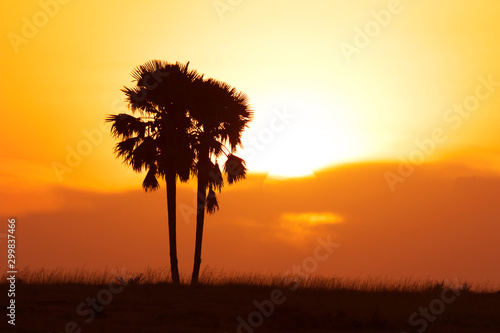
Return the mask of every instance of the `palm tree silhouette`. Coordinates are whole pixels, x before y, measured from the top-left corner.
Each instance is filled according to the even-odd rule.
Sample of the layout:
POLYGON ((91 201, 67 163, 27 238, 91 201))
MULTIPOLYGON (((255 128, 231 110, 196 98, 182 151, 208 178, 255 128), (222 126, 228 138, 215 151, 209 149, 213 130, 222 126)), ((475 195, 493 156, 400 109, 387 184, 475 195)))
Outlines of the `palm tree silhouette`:
POLYGON ((128 105, 134 115, 138 113, 137 117, 127 114, 109 115, 106 120, 112 123, 111 132, 113 136, 122 140, 115 147, 116 158, 121 158, 137 172, 147 171, 142 186, 146 192, 157 190, 160 186, 158 179, 164 179, 166 183, 167 195, 168 225, 172 282, 176 284, 180 283, 177 256, 176 231, 176 182, 178 177, 181 182, 188 182, 195 158, 195 153, 191 147, 191 132, 192 122, 188 115, 189 103, 191 96, 193 83, 202 78, 196 71, 187 69, 189 64, 170 64, 164 61, 152 60, 136 68, 131 74, 136 81, 136 85, 130 88, 125 87, 121 90, 125 93, 128 105))
POLYGON ((199 79, 194 84, 196 92, 190 107, 190 115, 194 123, 193 138, 193 148, 196 155, 196 163, 194 171, 198 177, 197 193, 198 197, 197 204, 197 218, 195 256, 191 284, 197 284, 200 270, 205 206, 208 214, 213 214, 219 207, 215 190, 220 192, 223 186, 222 173, 216 159, 222 155, 226 155, 227 159, 224 165, 224 170, 229 184, 244 178, 246 174, 246 168, 244 160, 232 154, 241 143, 241 136, 243 131, 247 126, 253 115, 253 111, 250 110, 247 96, 225 83, 212 79, 205 80, 199 79))

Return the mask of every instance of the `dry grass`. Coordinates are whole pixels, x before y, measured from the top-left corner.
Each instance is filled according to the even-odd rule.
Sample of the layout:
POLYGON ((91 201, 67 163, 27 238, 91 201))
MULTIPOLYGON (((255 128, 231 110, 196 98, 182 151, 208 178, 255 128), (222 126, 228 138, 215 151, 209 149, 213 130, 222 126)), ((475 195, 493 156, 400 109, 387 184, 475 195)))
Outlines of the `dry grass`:
MULTIPOLYGON (((106 268, 102 270, 94 270, 83 268, 75 268, 35 269, 28 267, 18 268, 17 283, 46 285, 57 284, 69 284, 102 285, 108 283, 117 277, 121 277, 127 280, 136 276, 135 284, 148 284, 171 283, 169 268, 154 268, 148 267, 141 271, 130 272, 117 268, 106 268)), ((384 277, 349 278, 318 275, 312 275, 308 277, 296 277, 300 284, 300 289, 335 290, 345 290, 375 292, 395 291, 402 292, 417 292, 426 290, 442 288, 444 281, 438 281, 431 279, 416 280, 411 278, 401 279, 396 279, 384 277)), ((284 280, 282 275, 278 274, 251 272, 241 272, 217 269, 207 266, 200 274, 200 284, 218 286, 240 285, 262 287, 289 288, 291 282, 284 280)), ((459 289, 477 292, 496 292, 494 285, 488 282, 472 284, 465 281, 455 279, 447 284, 459 289)), ((190 276, 185 275, 180 277, 183 284, 189 284, 190 276)), ((2 273, 0 277, 2 284, 6 282, 7 273, 2 273)))
MULTIPOLYGON (((429 280, 369 278, 353 279, 314 275, 301 281, 301 289, 292 292, 290 283, 286 284, 279 274, 245 273, 207 268, 202 272, 200 285, 194 287, 188 286, 189 276, 183 276, 183 285, 178 286, 170 284, 169 270, 165 268, 147 268, 140 272, 129 272, 111 268, 99 271, 84 269, 57 269, 51 270, 26 268, 19 269, 18 277, 23 281, 16 291, 17 322, 16 330, 20 332, 63 332, 68 322, 75 322, 83 332, 166 332, 248 332, 239 328, 239 318, 248 321, 251 315, 261 311, 256 304, 269 304, 272 292, 281 287, 284 303, 275 304, 272 311, 254 332, 317 332, 362 333, 416 331, 409 323, 410 316, 422 307, 428 307, 433 301, 442 297, 441 282, 429 280), (116 271, 128 282, 120 291, 116 292, 95 319, 90 318, 88 300, 109 293, 109 282, 117 278, 116 271), (132 276, 141 277, 134 282, 129 282, 132 276)), ((452 333, 500 333, 500 317, 498 311, 499 293, 462 292, 433 323, 429 323, 429 332, 452 333)), ((486 286, 472 286, 478 291, 486 286)))

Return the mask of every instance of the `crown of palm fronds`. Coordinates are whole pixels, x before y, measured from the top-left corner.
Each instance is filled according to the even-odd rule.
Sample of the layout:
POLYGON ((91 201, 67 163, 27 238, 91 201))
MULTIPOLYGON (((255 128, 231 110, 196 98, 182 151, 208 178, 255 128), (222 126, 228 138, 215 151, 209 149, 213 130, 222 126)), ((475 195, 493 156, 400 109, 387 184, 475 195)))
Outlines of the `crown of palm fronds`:
POLYGON ((157 60, 152 60, 135 68, 131 74, 134 78, 136 82, 136 86, 129 88, 126 87, 121 90, 126 94, 129 107, 134 111, 155 113, 168 111, 175 112, 178 110, 177 106, 182 105, 186 105, 192 93, 191 86, 194 81, 204 77, 194 70, 188 70, 189 63, 183 64, 179 63, 171 64, 165 61, 157 60))
POLYGON ((188 114, 193 82, 203 78, 196 71, 187 69, 189 64, 171 64, 164 61, 152 60, 134 69, 132 73, 136 86, 123 88, 129 108, 134 112, 140 111, 138 117, 127 114, 110 115, 105 119, 112 124, 111 132, 114 137, 122 139, 115 147, 115 155, 121 158, 137 172, 148 170, 142 186, 147 191, 159 189, 158 178, 165 178, 168 173, 175 173, 181 181, 188 181, 194 167, 195 153, 192 148, 193 135, 192 131, 193 123, 188 114))
MULTIPOLYGON (((221 191, 224 183, 219 164, 210 162, 209 168, 204 167, 206 159, 219 156, 226 151, 233 152, 241 143, 241 134, 252 118, 253 112, 249 106, 248 98, 227 84, 213 79, 204 80, 200 79, 193 83, 193 89, 196 93, 190 105, 189 113, 195 125, 194 132, 195 139, 193 147, 197 154, 198 161, 195 172, 199 179, 206 179, 209 186, 209 191, 206 201, 207 212, 213 214, 219 207, 215 190, 221 191), (209 175, 200 175, 200 172, 205 172, 209 175), (229 148, 224 145, 228 144, 229 148)), ((247 171, 244 160, 230 153, 224 167, 224 171, 227 175, 229 185, 245 177, 247 171)))
MULTIPOLYGON (((245 127, 247 127, 253 116, 253 112, 250 108, 248 97, 244 94, 239 92, 234 88, 227 84, 214 79, 200 80, 194 81, 193 88, 196 92, 190 106, 190 114, 196 121, 198 130, 208 134, 220 144, 229 144, 231 152, 235 150, 237 146, 241 145, 241 134, 245 127)), ((213 143, 209 145, 212 147, 213 143)))

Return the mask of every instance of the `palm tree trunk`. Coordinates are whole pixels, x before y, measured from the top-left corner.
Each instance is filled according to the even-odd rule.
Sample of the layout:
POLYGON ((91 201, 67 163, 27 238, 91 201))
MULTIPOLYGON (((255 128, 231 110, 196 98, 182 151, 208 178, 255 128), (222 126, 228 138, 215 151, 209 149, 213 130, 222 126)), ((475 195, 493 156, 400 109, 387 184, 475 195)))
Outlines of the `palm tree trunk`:
POLYGON ((203 236, 204 220, 205 215, 204 213, 206 200, 207 180, 207 171, 208 153, 207 149, 205 156, 206 156, 204 160, 200 160, 198 172, 197 209, 197 214, 196 237, 195 248, 194 265, 192 275, 191 284, 194 285, 198 283, 198 281, 201 263, 202 241, 203 236))
POLYGON ((170 259, 172 282, 174 284, 180 284, 180 279, 179 275, 177 254, 176 233, 176 173, 171 171, 166 174, 167 200, 168 222, 169 241, 170 253, 170 259))

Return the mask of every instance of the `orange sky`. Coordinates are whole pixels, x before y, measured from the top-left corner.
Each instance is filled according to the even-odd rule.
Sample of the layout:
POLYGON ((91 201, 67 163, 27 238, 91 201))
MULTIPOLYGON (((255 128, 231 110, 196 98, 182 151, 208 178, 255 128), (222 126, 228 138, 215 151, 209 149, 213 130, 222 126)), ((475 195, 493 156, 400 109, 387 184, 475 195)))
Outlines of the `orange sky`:
MULTIPOLYGON (((80 1, 32 0, 12 3, 1 12, 2 51, 0 93, 3 113, 0 160, 2 216, 19 218, 21 263, 44 266, 84 264, 101 266, 115 263, 132 266, 167 264, 165 188, 154 194, 140 192, 141 179, 112 156, 114 142, 104 121, 105 115, 125 111, 120 87, 131 84, 130 70, 152 58, 191 63, 191 68, 226 82, 249 94, 256 118, 244 136, 245 149, 240 152, 253 172, 247 181, 225 190, 221 197, 221 210, 207 221, 203 264, 224 268, 281 271, 312 253, 318 236, 332 235, 343 246, 319 270, 329 274, 386 274, 390 276, 466 277, 477 280, 499 279, 500 248, 492 237, 500 232, 497 203, 500 174, 500 115, 500 54, 498 13, 500 4, 495 0, 478 2, 426 1, 244 1, 232 7, 220 7, 228 1, 80 1)), ((189 271, 194 247, 194 219, 179 222, 180 266, 189 271)), ((178 210, 189 204, 193 184, 179 188, 178 210)))

